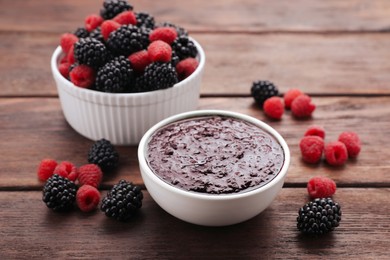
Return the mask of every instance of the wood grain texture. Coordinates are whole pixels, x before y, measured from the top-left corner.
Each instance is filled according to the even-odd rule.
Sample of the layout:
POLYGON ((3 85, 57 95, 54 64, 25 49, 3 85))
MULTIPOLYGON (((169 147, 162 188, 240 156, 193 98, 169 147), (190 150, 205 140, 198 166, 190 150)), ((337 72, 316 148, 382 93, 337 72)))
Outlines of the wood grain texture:
MULTIPOLYGON (((296 31, 308 32, 317 31, 380 31, 389 29, 388 14, 390 10, 390 2, 385 0, 313 1, 308 0, 288 1, 244 0, 238 2, 233 0, 215 1, 200 0, 190 1, 167 0, 163 2, 158 2, 151 0, 128 1, 133 4, 136 12, 145 11, 153 14, 158 22, 169 21, 179 24, 191 31, 236 31, 243 32, 296 31)), ((99 12, 103 1, 85 0, 54 1, 46 0, 40 1, 28 0, 24 1, 2 0, 0 15, 0 30, 27 31, 46 31, 55 32, 72 31, 76 28, 83 25, 84 19, 87 15, 99 12)))
MULTIPOLYGON (((390 221, 388 215, 390 208, 388 201, 390 189, 360 189, 346 188, 337 190, 334 200, 340 203, 343 211, 342 220, 339 227, 333 232, 323 237, 308 237, 299 233, 296 228, 297 210, 307 202, 306 190, 301 188, 284 188, 269 208, 259 215, 250 220, 240 224, 221 228, 202 227, 186 223, 173 217, 161 209, 152 199, 146 191, 143 206, 137 216, 128 223, 119 222, 107 218, 99 210, 86 215, 76 209, 69 213, 55 213, 48 209, 41 200, 41 192, 1 192, 0 201, 1 220, 0 224, 1 246, 0 258, 5 259, 25 258, 28 254, 30 259, 76 258, 91 259, 178 259, 204 259, 229 259, 233 258, 248 259, 301 259, 305 258, 348 259, 359 258, 372 259, 385 259, 390 257, 387 249, 388 241, 383 238, 388 237, 390 221)), ((106 190, 101 193, 105 196, 106 190)))
MULTIPOLYGON (((315 175, 328 176, 335 180, 339 186, 370 186, 389 187, 390 179, 388 175, 390 152, 386 147, 390 146, 390 140, 386 137, 390 136, 390 97, 374 98, 342 97, 312 99, 317 106, 312 118, 307 120, 297 120, 293 118, 290 111, 286 111, 281 121, 272 121, 267 118, 262 111, 255 106, 251 98, 202 98, 199 105, 199 109, 220 109, 229 110, 246 114, 264 121, 279 131, 286 140, 290 148, 292 156, 291 165, 286 181, 286 186, 304 186, 311 177, 315 175), (337 140, 339 134, 343 131, 356 131, 362 140, 362 151, 357 160, 347 162, 345 166, 338 168, 332 167, 323 162, 319 165, 311 166, 301 161, 299 142, 308 126, 313 124, 322 125, 326 130, 326 142, 337 140)), ((86 155, 93 142, 79 135, 67 124, 63 116, 58 99, 32 98, 0 99, 0 135, 2 136, 0 164, 3 168, 0 172, 0 189, 7 189, 30 188, 37 189, 43 185, 36 178, 35 169, 40 160, 50 157, 59 161, 68 160, 80 166, 86 163, 86 155)), ((143 184, 139 173, 136 146, 117 147, 121 156, 120 167, 118 171, 105 177, 103 186, 111 185, 122 178, 127 178, 138 184, 143 184)))
MULTIPOLYGON (((390 94, 390 64, 386 61, 390 60, 390 34, 341 35, 337 34, 315 35, 275 34, 264 35, 244 34, 194 34, 195 38, 200 42, 206 53, 206 64, 201 89, 202 95, 249 95, 252 81, 269 79, 278 86, 281 92, 285 92, 290 88, 299 88, 307 93, 314 94, 390 94)), ((51 74, 50 61, 51 56, 59 41, 60 34, 32 33, 16 33, 0 32, 0 79, 1 96, 32 96, 57 95, 55 84, 51 74)))

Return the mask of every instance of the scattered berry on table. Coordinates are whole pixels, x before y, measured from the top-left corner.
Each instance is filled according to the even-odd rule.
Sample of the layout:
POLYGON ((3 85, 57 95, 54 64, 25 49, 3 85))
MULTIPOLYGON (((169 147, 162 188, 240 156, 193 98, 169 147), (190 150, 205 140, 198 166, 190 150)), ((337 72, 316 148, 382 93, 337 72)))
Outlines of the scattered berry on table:
POLYGON ((147 51, 148 51, 149 57, 152 62, 169 62, 171 59, 172 54, 172 50, 171 46, 167 43, 161 40, 156 40, 149 44, 147 51))
POLYGON ((89 36, 89 33, 86 28, 82 27, 80 27, 76 29, 73 34, 79 38, 85 38, 89 36))
POLYGON ((119 156, 119 155, 115 148, 111 143, 111 142, 105 139, 100 139, 93 144, 89 150, 88 155, 88 162, 99 166, 103 172, 109 171, 114 169, 118 166, 119 156))
POLYGON ((120 27, 121 26, 118 22, 111 20, 107 20, 103 22, 100 28, 101 32, 102 37, 103 35, 104 40, 107 40, 109 37, 110 33, 114 31, 120 27))
POLYGON ((106 0, 103 2, 103 6, 101 10, 100 11, 100 16, 104 19, 106 20, 114 18, 117 15, 122 12, 130 10, 133 10, 133 7, 125 0, 106 0))
POLYGON ((306 136, 301 139, 301 140, 299 145, 303 161, 312 164, 318 163, 321 160, 324 149, 324 141, 321 137, 317 136, 306 136))
POLYGON ((76 203, 79 209, 84 212, 90 212, 96 209, 97 208, 100 201, 100 193, 97 189, 96 187, 89 185, 83 185, 77 190, 76 197, 76 203))
POLYGON ((94 69, 89 66, 82 64, 80 64, 71 69, 69 75, 71 81, 75 86, 83 88, 89 88, 94 84, 96 76, 96 73, 94 69))
POLYGON ((301 90, 297 89, 293 88, 295 89, 289 89, 284 95, 284 101, 286 109, 290 109, 291 107, 291 105, 294 99, 299 96, 304 94, 301 90))
POLYGON ((38 166, 37 171, 37 175, 40 181, 47 181, 53 174, 54 170, 58 164, 54 159, 47 158, 42 160, 41 161, 38 166))
POLYGON ((191 57, 195 58, 197 56, 198 52, 196 47, 193 41, 192 41, 186 36, 178 36, 172 44, 172 48, 175 52, 178 57, 182 60, 186 58, 191 57))
POLYGON ((311 101, 311 98, 307 95, 304 94, 299 96, 294 99, 291 105, 291 110, 293 115, 297 118, 307 118, 311 116, 314 111, 316 107, 311 101))
POLYGON ((137 23, 136 17, 134 13, 131 11, 125 11, 121 13, 120 13, 112 19, 114 21, 122 25, 129 24, 136 25, 137 23))
POLYGON ((274 97, 271 97, 266 100, 265 101, 263 105, 263 109, 266 115, 272 119, 279 120, 282 118, 284 111, 284 105, 281 98, 276 96, 272 96, 274 97))
POLYGON ((77 167, 72 163, 68 161, 62 161, 56 166, 53 172, 53 174, 56 174, 60 176, 68 179, 72 181, 74 181, 77 179, 78 175, 77 167))
POLYGON ((123 56, 119 56, 107 63, 102 67, 98 70, 96 78, 96 90, 104 92, 115 93, 120 93, 131 92, 132 88, 134 84, 134 73, 131 67, 131 63, 127 58, 123 56))
POLYGON ((105 45, 101 42, 93 38, 87 37, 88 38, 83 38, 76 42, 74 46, 74 56, 79 64, 85 64, 93 68, 97 69, 102 65, 106 63, 109 58, 109 53, 105 45))
POLYGON ((323 139, 325 139, 325 129, 321 126, 315 125, 313 125, 308 127, 304 135, 305 136, 318 136, 322 138, 323 139))
POLYGON ((88 15, 85 19, 85 27, 88 32, 90 32, 94 30, 101 25, 104 20, 103 19, 101 16, 94 14, 90 14, 92 15, 88 15))
POLYGON ((268 81, 260 81, 262 80, 253 82, 251 89, 251 94, 257 104, 262 108, 265 101, 267 99, 274 96, 277 96, 279 92, 278 89, 272 82, 268 81))
POLYGON ((111 33, 107 41, 107 45, 110 50, 114 53, 118 55, 123 55, 127 57, 128 56, 133 53, 141 50, 146 49, 149 44, 149 35, 147 31, 142 28, 137 27, 133 25, 123 25, 111 33))
POLYGON ((155 27, 155 20, 153 16, 148 13, 144 12, 137 12, 136 14, 137 26, 140 27, 144 27, 150 29, 154 29, 155 27))
POLYGON ((124 180, 120 180, 118 184, 114 185, 112 189, 108 192, 106 197, 103 198, 101 206, 101 211, 103 211, 106 216, 116 219, 120 221, 126 221, 133 217, 142 206, 143 194, 140 187, 132 184, 132 183, 124 180))
POLYGON ((131 54, 128 58, 134 71, 138 73, 138 74, 142 74, 147 66, 152 63, 149 56, 148 51, 144 50, 142 50, 135 53, 131 54))
POLYGON ((80 166, 78 169, 78 182, 80 186, 85 185, 89 185, 98 188, 102 180, 103 176, 103 174, 99 166, 95 164, 85 164, 87 165, 80 166))
POLYGON ((198 60, 194 58, 187 58, 183 60, 178 62, 176 66, 176 70, 178 75, 178 79, 181 80, 185 79, 186 78, 192 74, 195 71, 199 64, 198 60))
POLYGON ((70 49, 79 39, 76 35, 69 33, 65 33, 61 35, 60 40, 60 45, 64 53, 68 53, 70 49))
POLYGON ((170 27, 161 27, 157 28, 150 32, 149 39, 152 43, 154 41, 161 40, 167 43, 168 44, 172 44, 175 40, 177 37, 177 32, 174 28, 170 27))
POLYGON ((72 208, 74 204, 76 196, 77 188, 76 184, 66 178, 60 176, 55 174, 49 178, 44 186, 42 199, 45 203, 47 207, 52 209, 55 211, 66 211, 72 208))
POLYGON ((169 22, 164 22, 160 24, 156 27, 170 27, 174 28, 177 32, 178 36, 186 36, 186 37, 188 36, 188 32, 184 28, 169 22))
POLYGON ((334 195, 336 191, 336 183, 331 179, 326 177, 316 176, 317 177, 313 177, 308 181, 307 186, 307 190, 311 198, 319 198, 330 197, 334 195))
POLYGON ((325 146, 324 150, 325 154, 325 158, 328 164, 334 166, 340 166, 344 164, 348 158, 348 153, 345 144, 339 141, 332 141, 334 142, 327 143, 325 146))
POLYGON ((342 213, 340 205, 336 202, 335 202, 330 198, 318 198, 302 206, 298 211, 297 224, 297 228, 302 232, 306 234, 315 235, 320 235, 325 234, 332 231, 337 227, 338 227, 341 220, 342 213))
POLYGON ((178 82, 177 72, 171 63, 166 63, 156 62, 149 65, 145 68, 145 72, 140 76, 136 78, 136 82, 135 87, 138 92, 144 92, 157 90, 171 87, 178 82))
POLYGON ((345 131, 340 134, 338 140, 343 143, 345 144, 348 154, 349 158, 356 158, 360 152, 361 148, 361 142, 359 137, 357 133, 350 131, 345 131))

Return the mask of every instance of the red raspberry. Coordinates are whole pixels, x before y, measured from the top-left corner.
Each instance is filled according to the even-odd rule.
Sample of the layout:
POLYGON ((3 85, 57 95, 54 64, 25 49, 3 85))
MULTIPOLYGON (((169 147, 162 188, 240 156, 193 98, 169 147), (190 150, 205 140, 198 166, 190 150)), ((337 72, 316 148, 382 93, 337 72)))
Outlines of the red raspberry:
POLYGON ((304 135, 305 136, 318 136, 322 138, 323 140, 325 137, 325 130, 322 126, 312 125, 313 126, 309 126, 304 135))
POLYGON ((116 16, 113 19, 113 20, 121 25, 125 25, 130 24, 135 25, 137 24, 137 20, 135 14, 131 11, 125 11, 121 13, 120 13, 116 16))
POLYGON ((318 177, 312 177, 307 184, 307 190, 311 198, 325 198, 330 197, 335 194, 336 190, 336 183, 331 179, 330 178, 317 176, 318 177))
POLYGON ((300 144, 300 148, 303 161, 313 164, 318 163, 321 159, 324 148, 324 141, 321 137, 317 136, 306 136, 301 139, 300 144))
POLYGON ((76 62, 76 60, 74 56, 74 44, 69 50, 68 54, 67 55, 67 62, 70 64, 72 64, 76 62))
POLYGON ((179 80, 182 80, 186 78, 192 74, 195 71, 199 64, 198 60, 197 60, 194 58, 187 58, 185 59, 180 61, 176 66, 176 71, 178 75, 179 80))
POLYGON ((335 166, 339 166, 343 165, 346 161, 348 157, 348 153, 345 144, 339 141, 336 141, 326 144, 325 149, 325 156, 326 160, 330 165, 335 166))
POLYGON ((150 58, 152 62, 169 62, 171 59, 172 53, 172 49, 170 45, 163 41, 159 40, 153 42, 148 46, 148 50, 149 58, 150 58))
POLYGON ((293 115, 298 118, 303 118, 310 117, 313 111, 315 110, 316 106, 312 103, 311 102, 311 98, 307 95, 304 94, 299 96, 294 99, 291 105, 291 110, 293 115))
POLYGON ((95 14, 91 14, 85 18, 85 27, 88 32, 90 32, 97 28, 98 27, 103 23, 104 19, 100 16, 95 14))
POLYGON ((102 180, 103 174, 100 168, 100 167, 95 164, 87 164, 80 167, 79 166, 78 173, 78 180, 80 185, 90 185, 94 187, 98 188, 102 180))
POLYGON ((94 69, 86 65, 82 64, 77 66, 71 70, 70 75, 70 79, 73 84, 79 87, 84 88, 88 88, 92 86, 95 81, 95 73, 94 69))
POLYGON ((72 163, 68 161, 64 161, 59 164, 56 167, 53 172, 53 174, 57 174, 74 182, 77 178, 78 174, 76 166, 72 163))
POLYGON ((169 44, 172 44, 175 40, 177 37, 177 32, 174 28, 170 27, 160 27, 155 29, 150 33, 149 38, 149 39, 152 43, 154 41, 161 40, 169 44))
POLYGON ((349 158, 356 158, 360 152, 361 148, 361 144, 359 136, 358 137, 357 133, 349 131, 344 131, 346 132, 341 133, 338 139, 340 142, 344 143, 347 149, 348 154, 349 158))
POLYGON ((63 77, 68 78, 69 74, 69 69, 71 65, 70 63, 66 62, 65 63, 61 63, 58 67, 58 69, 60 73, 63 77))
POLYGON ((106 40, 109 38, 110 33, 114 31, 120 27, 121 25, 117 22, 111 20, 107 20, 103 22, 101 26, 101 33, 105 41, 106 40))
POLYGON ((78 41, 78 37, 73 34, 69 33, 65 33, 61 35, 60 41, 60 45, 64 53, 68 53, 71 47, 78 41))
POLYGON ((291 107, 291 105, 294 99, 299 96, 304 94, 301 90, 297 89, 289 89, 284 95, 284 99, 285 107, 288 109, 292 108, 291 107))
POLYGON ((276 96, 268 98, 264 103, 263 108, 263 109, 266 115, 271 118, 274 119, 278 120, 281 119, 284 112, 284 106, 281 98, 276 96))
POLYGON ((89 212, 95 210, 97 207, 100 201, 100 194, 98 190, 94 187, 89 185, 82 185, 78 190, 76 196, 76 201, 77 205, 81 211, 85 212, 89 212))
POLYGON ((133 69, 138 73, 141 74, 143 73, 145 68, 150 64, 151 64, 151 60, 150 60, 148 52, 145 50, 141 50, 130 55, 128 58, 129 59, 133 69))
POLYGON ((51 159, 43 159, 40 163, 37 170, 37 175, 40 181, 47 181, 53 174, 55 167, 56 169, 57 163, 55 160, 51 159))

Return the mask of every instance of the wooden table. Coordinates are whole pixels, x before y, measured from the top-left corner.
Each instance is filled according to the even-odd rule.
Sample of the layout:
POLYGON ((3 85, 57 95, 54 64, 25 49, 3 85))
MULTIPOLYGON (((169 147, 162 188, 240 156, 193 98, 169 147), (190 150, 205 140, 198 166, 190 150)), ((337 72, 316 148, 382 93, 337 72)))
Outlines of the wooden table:
MULTIPOLYGON (((145 189, 144 204, 138 216, 126 224, 106 218, 99 210, 86 215, 77 210, 64 214, 53 213, 41 201, 43 183, 36 178, 36 167, 42 158, 51 157, 59 161, 68 160, 79 166, 86 163, 86 151, 93 142, 77 134, 66 122, 62 113, 49 64, 50 56, 58 44, 60 33, 71 31, 81 25, 86 15, 97 12, 100 8, 100 1, 0 0, 0 134, 1 138, 0 177, 0 259, 31 258, 159 259, 191 258, 290 259, 353 259, 389 259, 390 233, 390 172, 390 41, 389 28, 390 0, 275 1, 258 0, 192 1, 132 1, 136 11, 146 11, 154 15, 158 21, 170 21, 186 28, 204 46, 207 60, 198 109, 224 109, 248 114, 268 123, 284 136, 292 152, 292 163, 283 189, 271 206, 255 218, 237 225, 218 228, 203 227, 182 222, 163 211, 151 198, 145 189), (308 180, 315 175, 326 176, 335 180, 338 186, 334 199, 342 205, 344 215, 340 227, 328 235, 316 238, 303 236, 296 229, 297 209, 309 200, 305 187, 308 180), (313 124, 322 125, 326 130, 326 141, 336 140, 341 131, 349 130, 356 131, 362 139, 363 149, 358 159, 340 168, 331 167, 325 163, 315 166, 309 166, 301 161, 298 143, 307 127, 313 124), (266 78, 278 85, 282 95, 288 88, 299 88, 312 96, 317 108, 310 120, 296 120, 287 111, 281 121, 270 121, 255 104, 249 94, 252 81, 266 78)), ((120 168, 116 173, 105 177, 101 188, 103 194, 122 177, 143 186, 136 156, 136 146, 117 147, 121 155, 120 168)))

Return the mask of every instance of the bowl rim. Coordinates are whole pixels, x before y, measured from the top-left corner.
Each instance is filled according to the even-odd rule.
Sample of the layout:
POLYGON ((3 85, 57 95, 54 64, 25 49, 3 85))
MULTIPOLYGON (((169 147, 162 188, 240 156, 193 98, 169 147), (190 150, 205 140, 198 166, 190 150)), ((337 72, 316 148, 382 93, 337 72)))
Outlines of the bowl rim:
POLYGON ((112 93, 102 92, 85 88, 78 87, 61 75, 58 68, 60 57, 63 53, 60 45, 55 49, 51 57, 51 68, 53 75, 62 85, 64 90, 73 95, 76 92, 82 95, 88 95, 93 94, 97 98, 110 97, 114 98, 125 99, 131 97, 135 98, 140 97, 154 96, 161 92, 174 88, 181 88, 194 78, 198 77, 200 73, 202 73, 206 60, 205 53, 202 47, 196 40, 191 37, 189 37, 196 47, 198 51, 198 55, 197 57, 199 64, 195 71, 188 77, 181 81, 177 83, 172 87, 170 88, 152 91, 147 92, 129 93, 112 93))
POLYGON ((272 127, 262 121, 251 116, 235 112, 224 110, 206 109, 208 110, 198 110, 181 113, 167 118, 159 122, 150 128, 143 136, 138 147, 138 156, 139 166, 141 169, 141 174, 147 174, 152 180, 171 192, 181 196, 204 200, 213 200, 217 201, 224 200, 234 200, 252 196, 267 190, 271 188, 281 181, 283 182, 290 164, 291 156, 290 151, 286 142, 282 136, 272 127), (167 125, 176 121, 197 117, 201 117, 204 116, 224 116, 231 117, 243 120, 258 126, 271 135, 279 142, 284 152, 284 163, 279 173, 269 182, 262 186, 249 191, 240 193, 218 194, 209 194, 187 191, 174 186, 167 183, 158 177, 150 168, 146 159, 146 147, 152 135, 159 129, 167 125))

